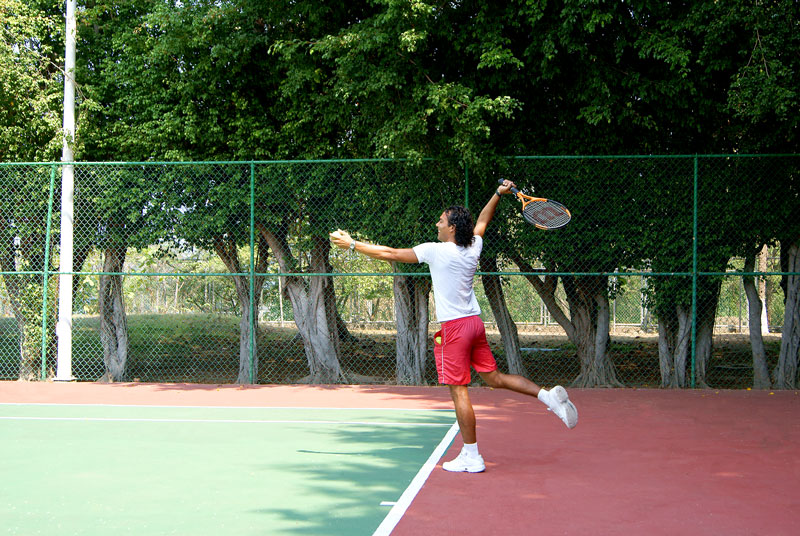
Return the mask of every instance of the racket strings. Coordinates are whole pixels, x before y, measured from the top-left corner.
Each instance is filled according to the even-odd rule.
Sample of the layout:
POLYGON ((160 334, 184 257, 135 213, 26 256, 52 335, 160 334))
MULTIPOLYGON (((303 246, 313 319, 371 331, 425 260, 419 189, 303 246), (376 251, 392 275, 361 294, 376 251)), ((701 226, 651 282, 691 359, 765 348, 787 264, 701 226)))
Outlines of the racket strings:
POLYGON ((571 220, 571 216, 568 210, 560 203, 548 200, 538 200, 527 204, 523 210, 523 217, 530 223, 538 227, 550 229, 558 228, 564 226, 571 220))

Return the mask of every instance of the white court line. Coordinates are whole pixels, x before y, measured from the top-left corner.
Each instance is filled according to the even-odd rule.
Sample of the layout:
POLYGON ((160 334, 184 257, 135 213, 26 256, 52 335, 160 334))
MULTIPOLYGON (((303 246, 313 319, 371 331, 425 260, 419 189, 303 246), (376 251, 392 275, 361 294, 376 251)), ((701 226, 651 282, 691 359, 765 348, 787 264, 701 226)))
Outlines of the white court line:
POLYGON ((450 428, 445 436, 422 467, 409 485, 373 534, 373 536, 387 536, 391 533, 406 511, 437 464, 438 460, 442 457, 459 430, 457 421, 450 428))
POLYGON ((130 407, 137 408, 176 408, 181 409, 186 408, 195 409, 240 409, 291 410, 326 410, 341 411, 345 410, 350 411, 395 411, 418 412, 453 412, 452 408, 387 408, 375 407, 371 408, 357 407, 332 407, 328 406, 324 407, 300 406, 212 406, 190 405, 151 405, 129 404, 102 404, 80 403, 38 403, 34 402, 28 403, 4 402, 0 402, 0 406, 43 406, 58 407, 62 406, 75 407, 101 407, 124 408, 130 407))
POLYGON ((268 420, 204 419, 167 419, 145 418, 111 418, 89 417, 47 417, 25 416, 0 416, 0 420, 33 421, 74 421, 85 422, 89 421, 108 422, 141 422, 164 423, 193 423, 254 424, 304 424, 327 425, 353 425, 376 426, 425 427, 447 427, 451 424, 443 423, 393 422, 344 421, 300 420, 268 420))

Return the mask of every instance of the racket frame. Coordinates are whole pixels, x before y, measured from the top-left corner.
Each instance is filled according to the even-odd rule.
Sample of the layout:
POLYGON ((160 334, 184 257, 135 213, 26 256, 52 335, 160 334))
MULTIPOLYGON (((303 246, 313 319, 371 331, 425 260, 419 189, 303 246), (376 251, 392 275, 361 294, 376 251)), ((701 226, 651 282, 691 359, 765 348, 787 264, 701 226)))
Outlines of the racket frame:
MULTIPOLYGON (((568 224, 571 219, 571 212, 560 202, 547 198, 533 197, 523 193, 515 187, 511 187, 510 190, 522 204, 522 210, 524 219, 529 223, 542 230, 551 230, 563 227, 568 224), (557 210, 563 210, 567 217, 566 221, 557 225, 548 226, 535 222, 525 211, 526 207, 534 203, 541 203, 544 202, 553 207, 557 210)), ((499 179, 498 183, 502 185, 505 179, 499 179)))

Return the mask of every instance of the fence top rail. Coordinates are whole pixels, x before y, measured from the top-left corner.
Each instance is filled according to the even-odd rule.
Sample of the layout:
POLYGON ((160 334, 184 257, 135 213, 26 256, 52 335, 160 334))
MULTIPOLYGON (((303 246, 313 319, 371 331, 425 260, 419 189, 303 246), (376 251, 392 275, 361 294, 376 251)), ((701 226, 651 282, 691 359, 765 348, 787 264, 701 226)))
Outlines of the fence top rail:
MULTIPOLYGON (((254 164, 263 165, 294 164, 335 163, 369 163, 392 162, 407 162, 407 159, 374 158, 376 159, 320 159, 298 160, 228 160, 206 161, 85 161, 59 162, 55 161, 45 162, 0 162, 0 166, 180 166, 203 165, 250 165, 254 164)), ((434 161, 434 158, 426 158, 422 161, 434 161)))
POLYGON ((766 153, 762 154, 748 153, 715 154, 711 153, 709 154, 676 154, 672 155, 666 154, 638 155, 627 154, 613 155, 551 155, 517 156, 508 157, 506 158, 517 160, 539 160, 543 159, 562 160, 591 159, 604 159, 608 160, 621 159, 683 159, 706 158, 764 158, 762 157, 776 158, 799 157, 800 153, 766 153))
MULTIPOLYGON (((0 272, 0 276, 46 275, 111 276, 157 277, 218 277, 249 276, 252 272, 127 272, 81 271, 66 272, 54 271, 37 271, 15 272, 4 271, 0 272)), ((692 277, 694 272, 552 272, 548 271, 526 272, 507 271, 491 272, 476 271, 476 276, 548 276, 571 277, 603 276, 612 277, 692 277)), ((253 276, 264 277, 346 277, 377 276, 385 277, 398 276, 430 276, 430 272, 253 272, 253 276)), ((698 272, 697 276, 728 276, 737 277, 760 276, 800 276, 800 272, 750 272, 730 271, 728 272, 698 272)))
MULTIPOLYGON (((263 160, 230 160, 208 161, 108 161, 104 162, 90 161, 82 161, 60 162, 56 161, 36 162, 0 162, 0 167, 11 166, 148 166, 163 165, 172 166, 201 165, 250 165, 307 164, 330 163, 369 163, 392 162, 408 162, 410 159, 368 158, 355 159, 263 160)), ((531 155, 509 156, 504 158, 515 160, 570 160, 601 159, 605 160, 626 159, 684 159, 707 158, 781 158, 800 157, 800 153, 778 153, 750 154, 731 153, 727 154, 665 154, 639 155, 629 154, 607 155, 531 155)), ((422 161, 433 161, 438 160, 433 158, 426 158, 422 161)))

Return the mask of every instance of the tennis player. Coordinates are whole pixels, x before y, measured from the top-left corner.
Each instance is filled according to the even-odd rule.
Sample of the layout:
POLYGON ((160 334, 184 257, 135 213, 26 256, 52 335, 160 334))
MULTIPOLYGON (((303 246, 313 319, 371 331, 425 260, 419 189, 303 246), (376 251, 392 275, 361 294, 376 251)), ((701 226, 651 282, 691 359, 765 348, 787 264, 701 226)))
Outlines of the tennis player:
POLYGON ((474 368, 490 387, 507 389, 538 398, 570 428, 574 428, 579 420, 577 410, 563 387, 557 386, 548 391, 522 376, 500 373, 486 339, 484 326, 479 316, 480 310, 473 288, 473 282, 483 244, 483 236, 494 215, 501 196, 508 193, 515 184, 507 179, 496 191, 481 212, 474 226, 469 212, 465 207, 454 206, 444 210, 436 224, 439 242, 423 243, 409 249, 396 249, 381 245, 354 241, 347 232, 339 230, 329 235, 333 244, 340 248, 353 250, 375 259, 407 263, 428 263, 431 274, 437 318, 443 328, 434 335, 434 352, 439 382, 449 386, 464 446, 456 459, 443 463, 443 470, 459 472, 481 472, 485 470, 484 461, 478 450, 476 434, 476 419, 467 388, 471 378, 470 367, 474 368))

